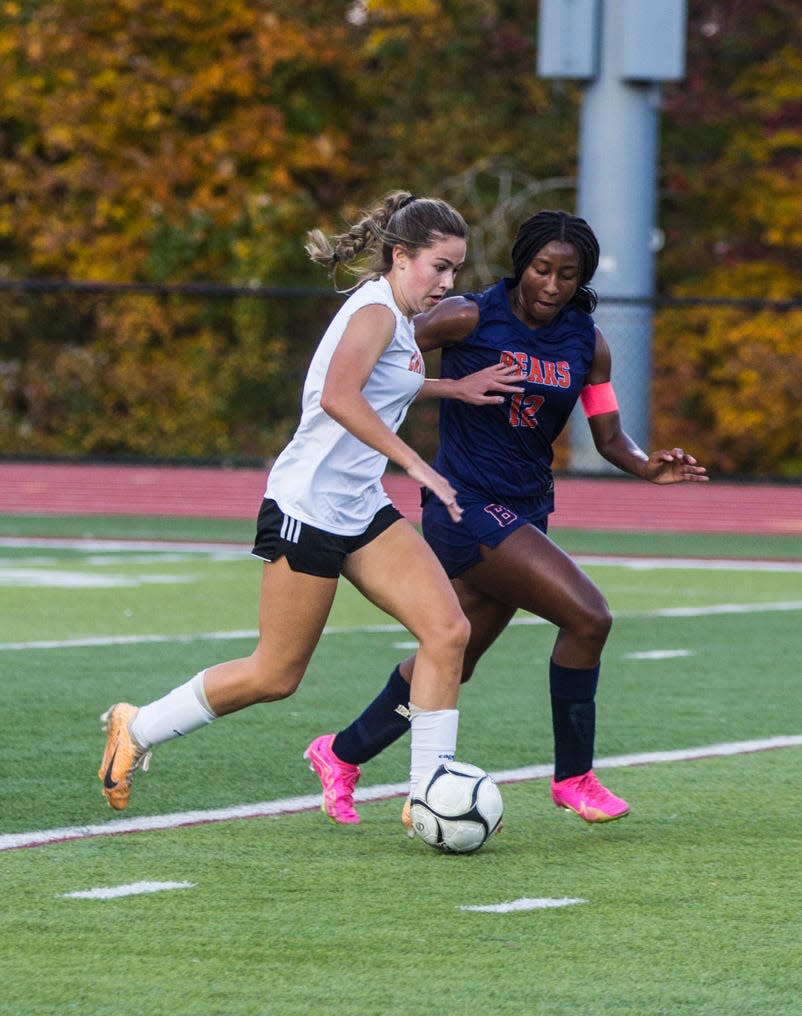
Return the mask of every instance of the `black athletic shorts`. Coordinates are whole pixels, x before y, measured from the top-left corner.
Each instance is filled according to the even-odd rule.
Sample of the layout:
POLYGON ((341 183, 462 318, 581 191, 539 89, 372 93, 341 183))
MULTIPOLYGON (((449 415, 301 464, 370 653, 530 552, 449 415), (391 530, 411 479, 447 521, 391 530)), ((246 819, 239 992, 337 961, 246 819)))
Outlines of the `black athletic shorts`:
POLYGON ((380 509, 364 532, 355 536, 337 535, 301 522, 283 513, 274 499, 264 499, 257 519, 257 533, 251 554, 268 562, 274 561, 285 555, 290 568, 294 571, 320 577, 337 578, 341 573, 345 557, 368 544, 403 516, 393 505, 387 505, 380 509))

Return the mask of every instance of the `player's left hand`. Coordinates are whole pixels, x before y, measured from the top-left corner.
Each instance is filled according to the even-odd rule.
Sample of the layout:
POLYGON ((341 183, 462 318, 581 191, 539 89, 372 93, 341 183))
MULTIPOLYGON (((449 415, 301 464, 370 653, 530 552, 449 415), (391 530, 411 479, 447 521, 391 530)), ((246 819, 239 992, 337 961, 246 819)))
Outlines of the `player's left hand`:
POLYGON ((708 482, 709 478, 705 467, 697 464, 697 460, 680 448, 674 448, 670 450, 658 450, 651 453, 646 464, 645 478, 653 483, 662 484, 668 484, 682 482, 708 482))

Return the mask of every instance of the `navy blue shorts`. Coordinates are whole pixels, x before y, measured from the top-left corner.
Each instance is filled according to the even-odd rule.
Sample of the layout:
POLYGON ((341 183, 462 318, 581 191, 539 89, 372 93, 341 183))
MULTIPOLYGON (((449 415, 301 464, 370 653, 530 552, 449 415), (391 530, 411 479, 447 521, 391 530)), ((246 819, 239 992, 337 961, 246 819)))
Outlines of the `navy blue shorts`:
POLYGON ((274 500, 264 498, 257 521, 257 533, 251 554, 268 562, 272 562, 284 556, 293 571, 326 578, 338 578, 341 573, 345 557, 371 542, 403 516, 393 505, 386 505, 379 510, 365 531, 355 536, 342 536, 319 529, 284 514, 274 500))
POLYGON ((512 533, 523 525, 531 524, 545 534, 548 526, 548 516, 536 518, 516 513, 503 505, 472 497, 462 491, 458 492, 457 501, 463 512, 461 521, 457 523, 452 521, 444 504, 426 489, 423 493, 422 531, 425 539, 435 553, 450 578, 454 578, 481 561, 481 545, 491 549, 497 546, 512 533))

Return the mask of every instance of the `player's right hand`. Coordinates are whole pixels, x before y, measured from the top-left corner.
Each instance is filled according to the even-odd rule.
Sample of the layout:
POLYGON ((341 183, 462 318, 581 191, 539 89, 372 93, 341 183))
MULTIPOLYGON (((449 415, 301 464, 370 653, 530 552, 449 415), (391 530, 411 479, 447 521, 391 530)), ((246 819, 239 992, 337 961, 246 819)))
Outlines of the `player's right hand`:
POLYGON ((457 522, 461 521, 463 510, 458 504, 456 498, 456 492, 447 479, 422 460, 406 468, 406 472, 413 479, 428 489, 442 501, 448 511, 452 521, 457 522))

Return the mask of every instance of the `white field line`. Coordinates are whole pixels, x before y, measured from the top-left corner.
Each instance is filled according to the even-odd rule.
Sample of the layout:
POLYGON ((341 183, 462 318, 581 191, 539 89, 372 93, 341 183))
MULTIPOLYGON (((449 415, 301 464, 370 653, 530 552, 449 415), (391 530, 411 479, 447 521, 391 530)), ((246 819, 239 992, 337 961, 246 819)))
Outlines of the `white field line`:
MULTIPOLYGON (((634 570, 670 569, 675 568, 707 570, 753 570, 779 572, 802 571, 802 561, 640 557, 579 555, 574 558, 579 564, 630 568, 634 570)), ((161 635, 101 636, 62 640, 42 640, 0 643, 0 651, 40 650, 156 643, 189 643, 197 641, 215 641, 253 639, 259 634, 254 630, 232 630, 179 635, 161 635)), ((205 554, 236 549, 236 545, 222 543, 180 542, 133 540, 62 539, 2 537, 0 546, 118 551, 139 550, 195 553, 205 554)), ((727 614, 802 610, 802 601, 713 605, 706 607, 680 607, 644 612, 614 612, 614 617, 625 618, 676 617, 700 617, 727 614)), ((348 627, 326 626, 323 635, 405 632, 404 627, 396 624, 348 627)), ((537 617, 518 617, 509 622, 516 626, 543 625, 548 623, 537 617)))
POLYGON ((0 537, 0 547, 48 549, 71 549, 96 552, 109 551, 161 551, 195 553, 249 553, 250 547, 238 542, 215 541, 217 542, 107 539, 93 538, 52 538, 0 537))
MULTIPOLYGON (((248 639, 255 639, 259 633, 254 629, 207 632, 179 635, 156 635, 102 636, 63 640, 40 640, 24 642, 0 643, 0 651, 7 651, 54 649, 159 643, 190 643, 198 641, 214 641, 248 639)), ((323 635, 398 632, 407 630, 397 624, 382 624, 373 626, 329 627, 324 628, 323 635)))
MULTIPOLYGON (((191 643, 195 642, 256 639, 259 633, 255 629, 208 632, 178 635, 167 635, 93 636, 74 639, 50 640, 40 640, 0 643, 0 651, 59 650, 72 648, 161 643, 191 643)), ((639 612, 613 611, 614 618, 626 619, 683 617, 688 618, 720 615, 802 611, 802 600, 736 604, 718 604, 699 607, 675 607, 639 612)), ((325 626, 323 636, 356 634, 395 633, 406 632, 405 628, 399 624, 389 623, 373 625, 347 626, 325 626)), ((550 623, 538 617, 525 616, 514 618, 509 622, 509 626, 538 626, 550 623)), ((409 648, 414 644, 403 643, 409 648)))
POLYGON ((456 907, 456 910, 474 912, 497 913, 508 913, 518 911, 527 911, 535 909, 553 909, 587 903, 588 899, 565 897, 563 898, 522 898, 512 901, 489 905, 464 905, 456 907))
POLYGON ((760 559, 683 558, 597 555, 571 555, 578 563, 585 565, 619 567, 635 570, 667 570, 672 569, 693 570, 788 572, 802 572, 802 560, 760 559))
POLYGON ((633 660, 656 660, 685 658, 690 657, 695 655, 695 651, 684 649, 674 649, 670 650, 655 650, 627 653, 623 655, 622 659, 633 660))
MULTIPOLYGON (((149 551, 158 552, 184 552, 188 554, 250 554, 250 546, 234 541, 169 541, 134 539, 58 538, 0 537, 0 547, 51 549, 69 549, 99 552, 149 551)), ((571 554, 572 558, 580 564, 587 565, 622 567, 636 569, 682 569, 768 571, 802 571, 802 561, 797 558, 785 559, 744 559, 740 558, 670 557, 627 555, 593 555, 571 554)))
POLYGON ((143 881, 111 887, 96 887, 90 890, 74 891, 61 894, 56 898, 75 899, 111 899, 178 889, 193 888, 197 884, 188 882, 165 882, 143 881))
MULTIPOLYGON (((249 818, 260 818, 318 810, 322 798, 317 794, 218 809, 185 812, 111 820, 105 823, 0 835, 0 851, 47 845, 66 841, 140 832, 146 832, 249 818)), ((747 754, 776 749, 802 746, 802 735, 781 735, 763 739, 723 743, 691 748, 615 756, 595 761, 594 769, 614 768, 670 762, 678 762, 747 754)), ((534 765, 511 770, 499 771, 491 774, 498 783, 505 784, 548 778, 554 773, 552 765, 534 765)), ((404 796, 408 791, 407 783, 397 784, 381 784, 357 789, 353 797, 359 802, 383 800, 404 796)))

